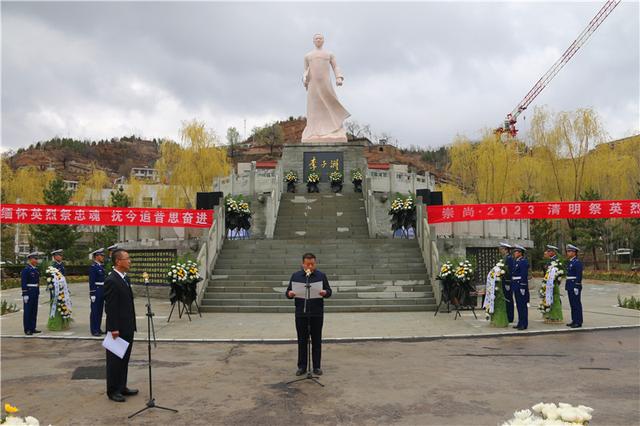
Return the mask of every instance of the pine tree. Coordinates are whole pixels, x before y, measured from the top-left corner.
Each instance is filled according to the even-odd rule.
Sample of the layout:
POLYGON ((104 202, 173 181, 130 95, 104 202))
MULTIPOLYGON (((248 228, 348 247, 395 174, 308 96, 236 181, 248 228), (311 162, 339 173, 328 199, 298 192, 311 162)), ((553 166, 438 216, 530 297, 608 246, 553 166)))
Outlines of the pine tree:
MULTIPOLYGON (((55 249, 62 249, 66 251, 67 257, 73 257, 74 245, 80 236, 76 226, 70 225, 33 225, 30 230, 31 238, 31 243, 41 251, 48 253, 55 249)), ((50 182, 48 186, 43 191, 45 204, 50 205, 64 206, 68 204, 72 196, 72 192, 66 189, 63 180, 58 177, 50 182)))

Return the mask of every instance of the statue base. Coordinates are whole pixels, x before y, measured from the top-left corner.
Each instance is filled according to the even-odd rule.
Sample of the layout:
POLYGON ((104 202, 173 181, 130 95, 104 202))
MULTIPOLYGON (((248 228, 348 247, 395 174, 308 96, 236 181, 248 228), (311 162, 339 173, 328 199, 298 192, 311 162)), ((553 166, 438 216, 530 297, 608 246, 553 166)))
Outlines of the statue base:
MULTIPOLYGON (((330 192, 329 172, 334 171, 331 167, 333 161, 339 161, 339 169, 343 174, 343 182, 351 182, 351 171, 357 168, 364 172, 368 163, 363 153, 367 143, 361 141, 347 142, 339 142, 322 141, 318 142, 305 142, 298 144, 284 144, 281 159, 283 174, 292 169, 298 174, 301 184, 306 185, 306 179, 310 160, 315 157, 317 165, 317 171, 321 178, 319 187, 322 192, 330 192)), ((286 190, 286 182, 282 182, 284 192, 286 190)))

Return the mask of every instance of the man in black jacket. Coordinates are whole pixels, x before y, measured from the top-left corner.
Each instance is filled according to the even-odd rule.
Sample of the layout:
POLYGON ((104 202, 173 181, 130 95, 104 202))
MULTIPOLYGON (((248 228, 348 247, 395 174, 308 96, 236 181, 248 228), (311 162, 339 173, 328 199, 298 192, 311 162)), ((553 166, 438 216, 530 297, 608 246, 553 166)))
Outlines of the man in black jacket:
POLYGON ((322 375, 321 364, 321 346, 324 306, 324 298, 330 297, 332 293, 327 277, 324 273, 316 269, 316 257, 311 253, 305 253, 302 258, 302 269, 292 274, 286 293, 287 298, 291 299, 295 298, 295 307, 296 327, 298 342, 298 369, 295 375, 299 376, 307 372, 307 346, 309 335, 309 323, 312 343, 312 351, 313 373, 317 375, 322 375), (307 310, 305 314, 305 294, 296 294, 292 289, 294 283, 308 283, 322 282, 322 290, 318 293, 323 297, 308 299, 307 310))
POLYGON ((127 381, 128 365, 131 353, 136 325, 136 317, 131 283, 126 273, 130 269, 131 261, 128 253, 124 250, 115 250, 112 254, 112 260, 114 268, 104 282, 104 293, 106 317, 106 330, 115 338, 119 337, 130 343, 123 359, 108 351, 106 353, 107 385, 107 394, 110 399, 117 402, 125 402, 125 396, 138 394, 138 390, 127 388, 127 381))

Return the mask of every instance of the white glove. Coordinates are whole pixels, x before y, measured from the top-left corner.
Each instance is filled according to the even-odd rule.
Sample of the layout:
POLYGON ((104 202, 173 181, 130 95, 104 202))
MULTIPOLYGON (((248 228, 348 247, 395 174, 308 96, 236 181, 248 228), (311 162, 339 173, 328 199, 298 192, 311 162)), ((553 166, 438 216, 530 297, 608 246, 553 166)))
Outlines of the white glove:
POLYGON ((23 301, 25 304, 28 303, 29 299, 29 296, 23 296, 23 301))
POLYGON ((90 296, 90 299, 92 303, 95 303, 96 299, 96 296, 90 296))

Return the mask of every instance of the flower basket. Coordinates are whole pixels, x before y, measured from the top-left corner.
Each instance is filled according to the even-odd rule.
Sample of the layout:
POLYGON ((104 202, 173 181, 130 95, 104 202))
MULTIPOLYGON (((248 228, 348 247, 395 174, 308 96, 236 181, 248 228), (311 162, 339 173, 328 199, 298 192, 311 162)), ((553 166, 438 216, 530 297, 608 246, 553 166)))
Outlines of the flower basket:
POLYGON ((363 176, 362 171, 358 168, 351 170, 351 178, 352 182, 354 185, 354 192, 359 193, 363 192, 362 191, 362 186, 363 176))
POLYGON ((331 173, 329 177, 331 184, 331 188, 334 193, 337 193, 342 191, 343 183, 343 176, 341 172, 337 170, 336 170, 331 173))
POLYGON ((391 222, 391 226, 395 237, 398 230, 402 230, 401 237, 404 238, 409 238, 410 234, 409 229, 415 229, 417 220, 415 204, 411 195, 403 197, 399 194, 397 194, 396 198, 392 201, 389 213, 392 217, 391 222))
POLYGON ((309 173, 307 177, 307 192, 310 193, 319 193, 318 182, 319 184, 320 178, 315 169, 312 169, 309 173))
POLYGON ((296 184, 298 181, 298 176, 296 172, 292 170, 291 170, 286 174, 285 178, 285 182, 287 182, 287 192, 290 193, 295 193, 296 191, 296 184))
POLYGON ((235 197, 228 195, 225 198, 225 224, 227 236, 232 235, 238 236, 241 235, 248 236, 248 231, 251 226, 251 221, 252 213, 248 202, 243 199, 242 195, 235 197))

